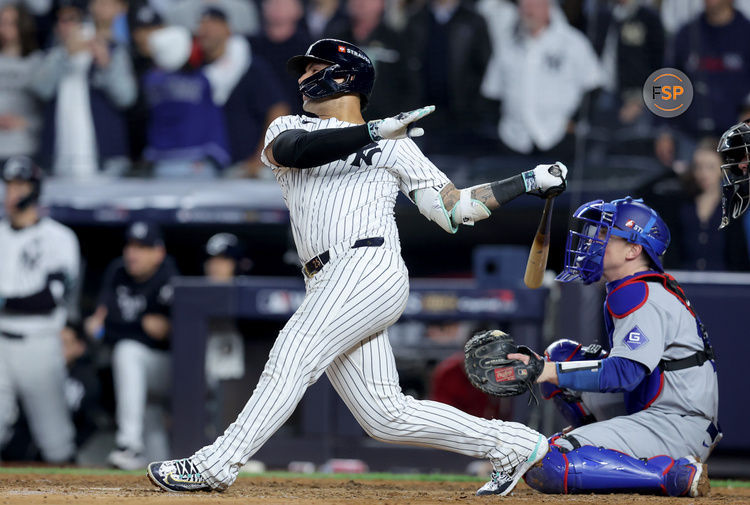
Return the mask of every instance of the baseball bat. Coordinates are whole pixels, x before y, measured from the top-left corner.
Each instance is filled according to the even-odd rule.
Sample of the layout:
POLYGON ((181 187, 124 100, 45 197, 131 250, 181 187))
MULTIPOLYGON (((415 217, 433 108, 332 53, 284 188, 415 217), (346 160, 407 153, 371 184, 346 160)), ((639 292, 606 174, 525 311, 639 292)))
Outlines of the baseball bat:
POLYGON ((554 197, 552 196, 547 198, 539 225, 531 247, 524 276, 524 284, 531 289, 536 289, 541 286, 545 269, 547 264, 550 241, 551 216, 553 207, 554 197))

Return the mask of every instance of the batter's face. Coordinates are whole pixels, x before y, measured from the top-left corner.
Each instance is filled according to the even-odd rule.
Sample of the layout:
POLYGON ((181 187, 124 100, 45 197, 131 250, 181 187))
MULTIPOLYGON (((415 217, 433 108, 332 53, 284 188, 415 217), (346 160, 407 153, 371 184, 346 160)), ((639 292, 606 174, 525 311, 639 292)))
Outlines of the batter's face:
MULTIPOLYGON (((302 94, 303 106, 303 110, 310 113, 317 114, 316 110, 318 110, 318 104, 336 98, 336 96, 319 99, 312 99, 302 94)), ((318 72, 328 67, 329 65, 325 63, 315 62, 311 62, 305 67, 305 71, 298 79, 298 85, 306 79, 318 72)), ((337 77, 336 82, 341 83, 345 80, 337 77)))
POLYGON ((12 180, 5 183, 5 192, 4 207, 6 215, 11 215, 17 212, 16 204, 23 199, 31 194, 33 190, 33 183, 26 181, 12 180))

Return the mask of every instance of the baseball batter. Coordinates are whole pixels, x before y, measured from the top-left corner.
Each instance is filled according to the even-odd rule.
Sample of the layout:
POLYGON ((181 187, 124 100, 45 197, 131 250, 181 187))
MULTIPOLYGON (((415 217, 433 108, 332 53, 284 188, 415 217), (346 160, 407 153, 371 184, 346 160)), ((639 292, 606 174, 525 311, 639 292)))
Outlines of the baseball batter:
POLYGON ((223 490, 233 483, 240 468, 290 416, 307 388, 324 373, 365 431, 380 441, 431 447, 491 460, 496 471, 479 494, 509 494, 523 473, 548 451, 545 437, 521 424, 476 418, 439 402, 417 400, 402 394, 387 331, 403 312, 409 291, 408 273, 400 254, 400 245, 393 208, 399 191, 407 195, 425 216, 452 234, 460 224, 471 225, 490 216, 491 210, 526 192, 542 196, 565 190, 565 165, 542 165, 509 179, 460 191, 424 156, 409 137, 423 134, 411 124, 434 109, 427 107, 382 120, 364 122, 361 112, 370 94, 374 78, 373 64, 360 48, 341 40, 323 39, 311 45, 306 54, 289 59, 288 68, 297 75, 306 111, 318 117, 286 116, 276 119, 267 130, 262 160, 272 168, 289 209, 292 229, 306 281, 306 298, 278 336, 256 389, 236 421, 213 443, 186 459, 151 463, 147 474, 155 484, 169 491, 223 490))
MULTIPOLYGON (((525 476, 527 483, 538 490, 551 493, 608 492, 618 491, 660 493, 676 496, 702 496, 709 490, 704 462, 721 438, 718 422, 718 384, 713 352, 705 329, 676 280, 664 272, 660 259, 668 247, 670 236, 668 227, 657 213, 641 201, 628 197, 610 202, 595 201, 584 204, 574 214, 575 228, 570 230, 566 250, 565 269, 557 278, 564 282, 577 280, 587 284, 605 279, 607 291, 604 312, 610 350, 607 354, 597 346, 583 347, 575 341, 561 340, 550 345, 545 353, 548 359, 537 382, 543 382, 544 397, 552 397, 576 429, 550 438, 550 450, 540 465, 531 469, 525 476)), ((511 354, 507 357, 529 361, 527 356, 511 354)))
POLYGON ((29 157, 12 157, 4 164, 2 176, 5 183, 5 206, 6 218, 0 221, 0 443, 5 441, 9 429, 15 421, 16 401, 20 403, 27 417, 32 436, 46 461, 58 463, 70 461, 74 455, 74 428, 65 399, 64 388, 66 373, 60 334, 66 320, 65 304, 79 275, 79 245, 76 237, 70 229, 51 219, 39 215, 37 204, 41 189, 42 171, 29 157))

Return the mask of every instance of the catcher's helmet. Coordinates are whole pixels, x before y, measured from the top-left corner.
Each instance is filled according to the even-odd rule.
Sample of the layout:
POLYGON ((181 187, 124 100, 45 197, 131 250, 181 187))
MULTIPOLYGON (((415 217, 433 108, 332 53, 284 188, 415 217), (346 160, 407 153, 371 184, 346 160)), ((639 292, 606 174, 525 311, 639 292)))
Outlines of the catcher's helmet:
POLYGON ((574 214, 578 227, 569 231, 566 247, 564 271, 556 279, 565 282, 580 280, 585 284, 599 281, 603 272, 603 260, 609 237, 613 235, 623 238, 629 242, 642 245, 651 260, 654 268, 663 272, 663 268, 660 258, 666 250, 670 241, 669 229, 658 213, 643 203, 642 199, 635 199, 628 197, 607 202, 600 200, 589 202, 578 208, 574 214))
POLYGON ((40 167, 30 158, 26 156, 13 156, 6 161, 3 167, 2 174, 2 178, 5 182, 16 181, 24 181, 31 182, 33 186, 31 193, 19 201, 16 205, 17 210, 22 210, 38 202, 41 192, 41 184, 43 177, 43 173, 40 167))
POLYGON ((310 45, 305 54, 292 57, 287 62, 287 70, 298 78, 303 75, 308 64, 317 62, 331 65, 301 82, 299 88, 301 93, 310 98, 317 99, 344 93, 358 93, 361 98, 361 109, 365 108, 372 90, 375 78, 375 73, 373 63, 363 50, 351 43, 335 39, 322 39, 310 45), (345 80, 340 83, 335 81, 338 77, 345 80))
POLYGON ((722 185, 723 189, 722 204, 722 217, 720 229, 728 225, 732 219, 737 219, 747 210, 750 203, 750 175, 748 175, 748 163, 750 159, 750 118, 731 127, 725 131, 720 140, 717 149, 722 158, 722 168, 724 179, 722 185))

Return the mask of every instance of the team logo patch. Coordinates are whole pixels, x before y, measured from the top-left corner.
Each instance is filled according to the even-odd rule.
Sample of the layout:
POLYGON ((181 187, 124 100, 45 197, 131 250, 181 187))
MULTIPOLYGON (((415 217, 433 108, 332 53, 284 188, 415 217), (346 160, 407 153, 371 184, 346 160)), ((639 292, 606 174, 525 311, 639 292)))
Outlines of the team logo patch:
POLYGON ((638 326, 634 326, 632 330, 624 337, 623 342, 630 350, 635 350, 644 344, 649 342, 649 340, 643 333, 638 326))
POLYGON ((516 376, 513 367, 502 367, 494 369, 495 378, 496 382, 501 382, 512 381, 516 379, 516 376))

